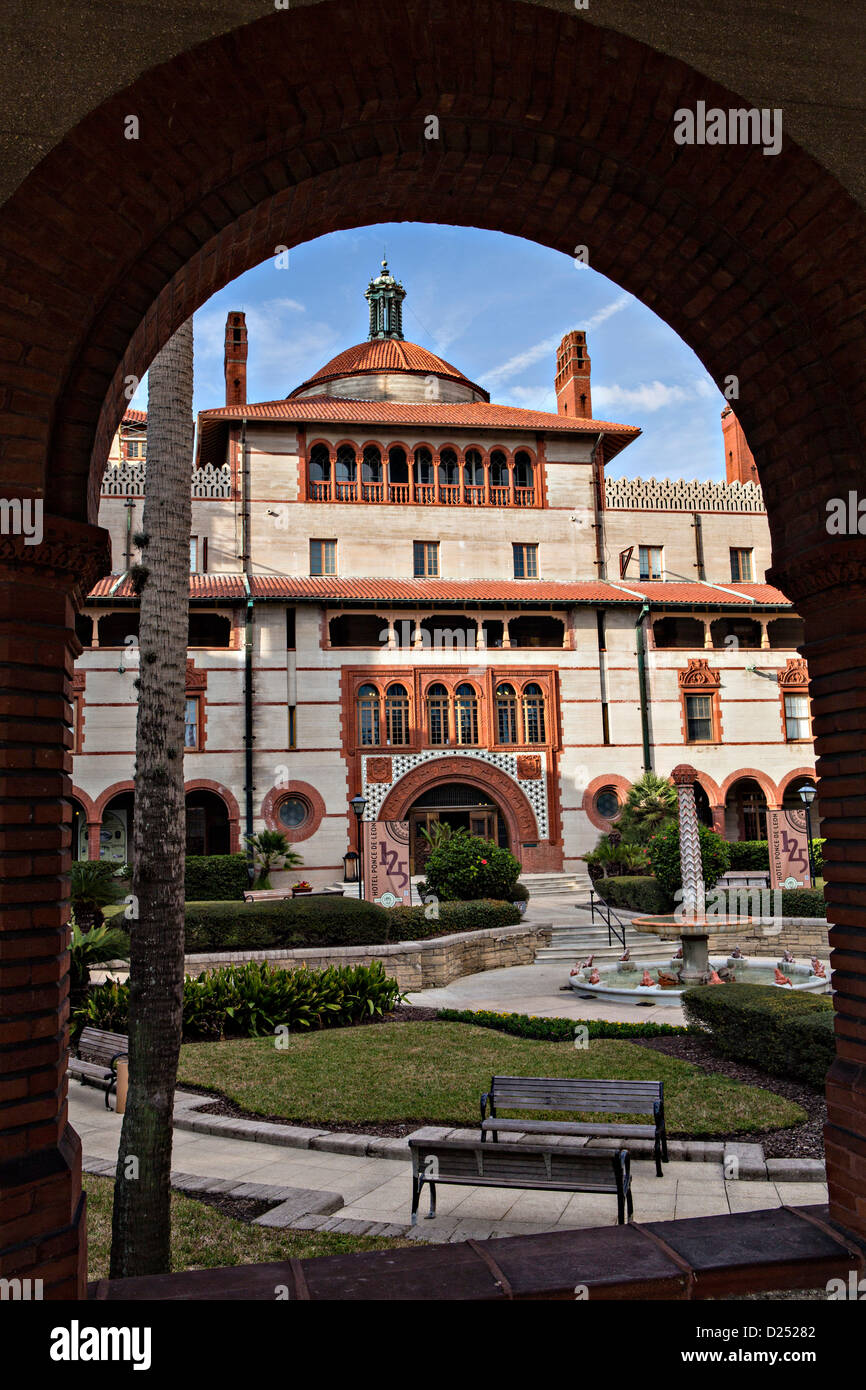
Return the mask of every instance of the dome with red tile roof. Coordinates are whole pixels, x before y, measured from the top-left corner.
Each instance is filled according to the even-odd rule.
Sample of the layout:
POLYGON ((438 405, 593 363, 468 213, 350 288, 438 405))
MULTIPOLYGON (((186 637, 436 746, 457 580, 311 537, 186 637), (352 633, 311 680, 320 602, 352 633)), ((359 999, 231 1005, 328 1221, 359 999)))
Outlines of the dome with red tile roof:
POLYGON ((430 351, 414 343, 393 337, 360 343, 338 354, 289 395, 288 399, 303 399, 320 396, 362 400, 470 402, 489 401, 489 393, 465 377, 458 369, 430 351))

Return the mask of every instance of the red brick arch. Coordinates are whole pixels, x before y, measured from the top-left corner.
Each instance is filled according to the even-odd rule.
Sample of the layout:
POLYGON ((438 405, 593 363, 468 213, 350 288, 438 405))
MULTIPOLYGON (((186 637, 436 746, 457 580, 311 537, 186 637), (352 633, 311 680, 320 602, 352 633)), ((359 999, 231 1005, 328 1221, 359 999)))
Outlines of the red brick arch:
POLYGON ((741 768, 729 775, 725 780, 719 790, 720 805, 724 806, 730 789, 737 781, 747 778, 756 781, 760 786, 765 796, 768 809, 773 809, 781 804, 778 790, 774 781, 766 774, 756 769, 750 768, 741 768))
POLYGON ((96 798, 95 807, 98 819, 101 820, 109 803, 114 797, 127 792, 134 793, 134 780, 127 779, 113 784, 106 789, 96 798))
POLYGON ((391 788, 380 809, 378 820, 404 819, 419 796, 436 786, 454 782, 477 786, 487 792, 499 807, 508 827, 511 845, 518 857, 522 856, 521 846, 526 842, 542 842, 532 806, 514 779, 493 765, 477 758, 456 756, 434 759, 421 764, 407 773, 391 788))
POLYGON ((810 779, 814 784, 817 781, 815 768, 801 767, 783 776, 778 785, 778 804, 781 806, 789 786, 794 782, 801 779, 806 778, 810 779))
POLYGON ((199 778, 184 782, 184 794, 200 790, 212 792, 220 798, 226 806, 230 835, 230 853, 238 853, 240 849, 240 823, 241 815, 239 806, 236 798, 229 788, 211 779, 199 778))

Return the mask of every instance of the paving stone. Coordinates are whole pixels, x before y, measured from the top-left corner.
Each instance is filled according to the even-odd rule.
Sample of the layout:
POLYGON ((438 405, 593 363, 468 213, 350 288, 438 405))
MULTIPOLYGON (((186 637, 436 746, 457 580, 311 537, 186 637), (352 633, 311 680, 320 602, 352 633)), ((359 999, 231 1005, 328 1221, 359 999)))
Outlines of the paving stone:
POLYGON ((344 1204, 342 1194, 308 1189, 295 1189, 292 1196, 256 1219, 255 1224, 271 1227, 291 1227, 300 1218, 312 1215, 326 1216, 342 1208, 344 1204))
POLYGON ((423 1140, 444 1140, 451 1131, 448 1127, 436 1126, 425 1126, 412 1131, 406 1138, 415 1138, 423 1140))
POLYGON ((762 1145, 756 1144, 725 1142, 723 1160, 727 1177, 731 1159, 736 1157, 738 1179, 745 1181, 767 1179, 767 1169, 762 1145))
POLYGON ((367 1142, 366 1151, 367 1155, 371 1157, 398 1159, 407 1161, 411 1160, 411 1152, 408 1145, 407 1139, 397 1138, 376 1137, 367 1142))
POLYGON ((323 1215, 312 1215, 310 1216, 300 1216, 294 1219, 291 1223, 292 1228, 302 1230, 319 1230, 328 1218, 323 1215))
POLYGON ((310 1150, 316 1150, 365 1156, 371 1137, 361 1134, 344 1134, 330 1133, 326 1135, 314 1135, 309 1144, 310 1150))
POLYGON ((799 1183, 812 1181, 822 1183, 826 1182, 826 1172, 824 1163, 820 1160, 804 1158, 776 1159, 771 1158, 766 1161, 767 1176, 770 1181, 799 1183))

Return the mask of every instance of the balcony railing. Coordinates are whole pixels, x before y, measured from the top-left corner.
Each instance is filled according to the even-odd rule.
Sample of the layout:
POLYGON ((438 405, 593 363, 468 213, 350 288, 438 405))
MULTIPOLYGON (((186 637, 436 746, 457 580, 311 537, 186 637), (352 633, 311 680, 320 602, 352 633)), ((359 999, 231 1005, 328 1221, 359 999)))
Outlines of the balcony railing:
POLYGON ((482 506, 531 508, 536 505, 536 489, 532 487, 491 486, 429 483, 421 484, 373 482, 323 482, 310 480, 308 484, 308 500, 324 502, 357 502, 405 505, 411 502, 417 505, 482 506))

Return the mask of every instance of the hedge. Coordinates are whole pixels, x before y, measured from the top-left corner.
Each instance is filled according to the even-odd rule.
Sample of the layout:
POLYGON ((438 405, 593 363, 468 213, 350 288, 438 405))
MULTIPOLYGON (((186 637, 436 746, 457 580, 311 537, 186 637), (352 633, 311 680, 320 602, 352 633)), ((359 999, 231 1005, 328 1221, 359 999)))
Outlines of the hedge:
POLYGON ((774 1075, 791 1076, 820 1086, 834 1055, 832 1020, 834 1011, 829 996, 806 993, 770 986, 728 984, 721 988, 698 987, 685 991, 682 998, 686 1019, 692 1025, 709 1032, 713 1042, 723 1056, 751 1063, 774 1075), (826 1024, 815 1022, 819 1017, 828 1019, 826 1024))
POLYGON ((438 1020, 471 1024, 534 1040, 551 1041, 573 1041, 576 1027, 586 1028, 588 1038, 608 1038, 651 1037, 687 1034, 691 1029, 682 1026, 649 1022, 619 1022, 602 1019, 576 1019, 530 1016, 513 1013, 441 1009, 437 1013, 438 1020))
MULTIPOLYGON (((738 871, 748 870, 769 872, 769 846, 766 840, 730 842, 730 869, 738 871)), ((815 838, 813 842, 813 855, 817 877, 823 876, 823 839, 815 838)))
POLYGON ((610 907, 651 915, 663 915, 673 912, 674 903, 655 878, 650 876, 612 876, 602 880, 595 885, 596 891, 610 907))
POLYGON ((512 891, 521 871, 521 864, 509 850, 501 848, 493 842, 469 835, 458 829, 447 839, 442 841, 430 854, 425 865, 426 881, 429 892, 434 893, 442 901, 473 901, 485 898, 506 901, 512 900, 512 891))
MULTIPOLYGON (((781 896, 781 916, 795 918, 826 918, 826 904, 823 890, 818 888, 808 889, 779 889, 781 896)), ((717 893, 726 904, 726 911, 734 916, 742 911, 747 915, 757 915, 764 903, 768 902, 772 911, 775 904, 775 891, 742 889, 724 890, 711 890, 707 900, 710 910, 718 900, 717 893)))
POLYGON ((192 902, 186 904, 186 953, 275 948, 291 949, 375 945, 516 924, 522 920, 519 910, 509 903, 488 901, 445 903, 387 909, 375 903, 332 895, 248 903, 192 902))
POLYGON ((187 856, 185 860, 185 900, 198 902, 208 900, 213 901, 242 900, 244 892, 248 890, 250 885, 246 856, 242 854, 231 855, 187 856))
MULTIPOLYGON (((304 967, 288 971, 257 963, 228 967, 185 979, 183 997, 183 1036, 186 1041, 272 1034, 283 1027, 292 1030, 345 1026, 390 1012, 402 997, 397 981, 386 975, 381 961, 368 965, 311 970, 304 967)), ((129 984, 110 981, 91 989, 81 1009, 74 1016, 75 1035, 85 1026, 124 1033, 128 1031, 129 984)))

